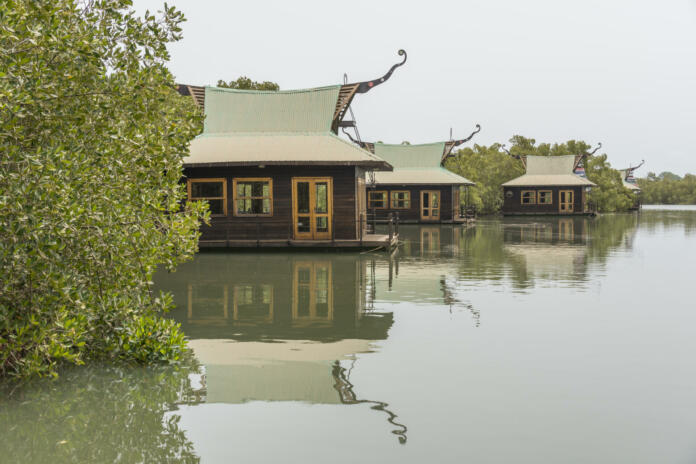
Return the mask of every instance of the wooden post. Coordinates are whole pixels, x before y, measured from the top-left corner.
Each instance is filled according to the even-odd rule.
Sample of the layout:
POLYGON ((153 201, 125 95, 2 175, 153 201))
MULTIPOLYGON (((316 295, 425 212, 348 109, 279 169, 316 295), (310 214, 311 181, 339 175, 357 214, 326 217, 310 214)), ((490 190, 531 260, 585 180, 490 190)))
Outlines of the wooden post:
POLYGON ((364 214, 366 213, 360 212, 359 217, 359 237, 360 243, 362 246, 363 238, 363 226, 364 214))
POLYGON ((376 234, 376 212, 374 206, 372 209, 372 233, 375 234, 376 234))
POLYGON ((388 250, 391 246, 394 230, 393 231, 394 226, 393 221, 393 213, 390 212, 388 215, 389 233, 389 243, 387 248, 388 250))
POLYGON ((400 220, 399 213, 397 210, 395 218, 395 233, 398 238, 399 232, 399 224, 400 220))

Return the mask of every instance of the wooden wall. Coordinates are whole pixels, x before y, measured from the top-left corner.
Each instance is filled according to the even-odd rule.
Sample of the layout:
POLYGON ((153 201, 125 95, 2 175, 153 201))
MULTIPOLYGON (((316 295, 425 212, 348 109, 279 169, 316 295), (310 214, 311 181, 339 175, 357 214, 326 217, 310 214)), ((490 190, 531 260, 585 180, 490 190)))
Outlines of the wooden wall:
MULTIPOLYGON (((386 209, 375 209, 378 221, 387 219, 389 212, 394 213, 398 212, 400 222, 409 223, 420 223, 449 222, 453 221, 453 185, 408 185, 404 186, 392 185, 382 185, 378 184, 373 187, 369 187, 368 191, 387 191, 388 204, 386 209), (421 220, 421 190, 438 191, 440 192, 441 205, 440 210, 440 221, 429 221, 421 220), (390 209, 390 191, 410 191, 411 204, 409 209, 390 209)), ((372 209, 368 209, 368 214, 372 213, 372 209)))
POLYGON ((201 240, 238 240, 293 239, 292 198, 292 177, 333 177, 333 228, 334 238, 348 240, 357 238, 357 206, 356 197, 358 176, 364 176, 363 171, 353 166, 324 167, 318 166, 268 166, 264 168, 252 167, 185 168, 183 182, 188 178, 225 178, 227 182, 227 215, 223 217, 212 217, 210 226, 201 225, 201 240), (273 179, 273 216, 234 216, 232 178, 267 177, 273 179))
POLYGON ((574 211, 572 214, 585 214, 584 208, 585 200, 585 194, 583 186, 567 187, 561 187, 556 186, 552 187, 504 187, 504 201, 502 209, 503 214, 570 214, 572 213, 559 213, 559 190, 572 190, 574 193, 574 211), (544 190, 548 190, 552 191, 553 200, 552 204, 547 204, 541 205, 537 204, 533 205, 523 205, 521 202, 521 191, 532 191, 544 190), (512 192, 512 196, 508 197, 508 192, 512 192))

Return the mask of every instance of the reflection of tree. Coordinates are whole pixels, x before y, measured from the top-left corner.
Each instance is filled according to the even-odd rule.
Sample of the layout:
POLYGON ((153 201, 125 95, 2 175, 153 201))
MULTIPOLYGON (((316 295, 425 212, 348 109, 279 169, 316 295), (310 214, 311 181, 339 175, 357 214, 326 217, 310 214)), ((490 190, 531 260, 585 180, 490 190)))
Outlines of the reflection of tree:
POLYGON ((39 380, 11 391, 6 387, 0 388, 0 395, 6 397, 0 410, 0 430, 2 434, 0 453, 4 462, 141 462, 145 463, 164 462, 199 462, 191 443, 179 425, 180 415, 166 413, 175 409, 178 401, 194 401, 188 376, 194 369, 185 367, 135 368, 101 366, 76 368, 63 372, 58 380, 39 380))
POLYGON ((657 231, 661 228, 669 229, 682 227, 686 235, 696 234, 696 210, 649 210, 643 209, 638 217, 641 228, 653 233, 657 231))
POLYGON ((397 428, 391 432, 398 436, 399 443, 404 445, 407 441, 407 427, 401 423, 395 422, 398 416, 388 409, 389 404, 385 402, 361 399, 358 399, 354 391, 354 385, 350 382, 346 369, 340 365, 339 361, 335 361, 333 365, 332 372, 335 382, 334 387, 338 392, 340 400, 343 404, 372 404, 372 409, 385 412, 387 415, 387 421, 397 428))
POLYGON ((534 286, 535 268, 552 279, 555 272, 574 282, 587 281, 586 270, 590 260, 604 262, 612 250, 622 246, 630 247, 637 225, 636 214, 613 214, 601 216, 595 219, 583 218, 550 218, 508 219, 500 221, 481 222, 476 228, 462 229, 458 238, 459 264, 459 279, 499 281, 508 276, 516 288, 528 288, 534 286))
POLYGON ((605 262, 607 257, 611 251, 623 246, 631 248, 638 222, 637 215, 633 213, 618 213, 614 214, 601 215, 589 222, 588 232, 590 239, 588 245, 588 256, 592 259, 599 262, 605 262))

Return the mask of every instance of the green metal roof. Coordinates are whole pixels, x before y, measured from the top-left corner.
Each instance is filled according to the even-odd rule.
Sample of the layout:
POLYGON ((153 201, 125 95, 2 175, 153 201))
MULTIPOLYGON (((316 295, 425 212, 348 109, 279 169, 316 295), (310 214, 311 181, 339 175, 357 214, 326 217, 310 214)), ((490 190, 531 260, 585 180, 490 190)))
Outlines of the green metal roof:
POLYGON ((374 154, 383 159, 396 168, 431 168, 440 167, 444 152, 445 142, 437 142, 439 143, 422 144, 418 145, 392 144, 374 143, 374 154))
POLYGON ((446 169, 441 166, 445 148, 445 142, 415 145, 374 143, 374 154, 394 166, 394 171, 386 173, 375 173, 375 184, 395 184, 399 185, 416 184, 452 184, 473 185, 473 182, 446 169))
POLYGON ((283 91, 263 91, 241 90, 212 87, 205 87, 205 113, 204 134, 237 133, 256 133, 321 132, 328 133, 330 130, 341 86, 336 85, 312 89, 283 91))

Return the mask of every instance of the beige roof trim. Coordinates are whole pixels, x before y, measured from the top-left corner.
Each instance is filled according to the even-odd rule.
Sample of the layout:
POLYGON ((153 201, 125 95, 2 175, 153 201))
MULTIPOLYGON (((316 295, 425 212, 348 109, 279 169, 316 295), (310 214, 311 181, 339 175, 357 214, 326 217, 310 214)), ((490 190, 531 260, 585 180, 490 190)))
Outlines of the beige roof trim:
POLYGON ((392 170, 391 165, 376 156, 345 141, 332 134, 299 134, 295 133, 281 134, 236 134, 206 135, 195 138, 190 145, 189 156, 184 158, 184 167, 223 166, 287 165, 346 165, 361 166, 377 170, 392 170))
POLYGON ((542 174, 532 175, 526 174, 503 184, 504 187, 523 186, 527 186, 531 187, 536 186, 595 186, 595 184, 587 179, 573 174, 558 174, 540 175, 542 174))

